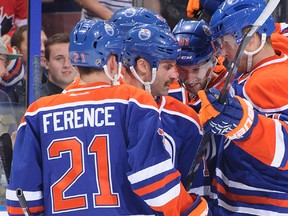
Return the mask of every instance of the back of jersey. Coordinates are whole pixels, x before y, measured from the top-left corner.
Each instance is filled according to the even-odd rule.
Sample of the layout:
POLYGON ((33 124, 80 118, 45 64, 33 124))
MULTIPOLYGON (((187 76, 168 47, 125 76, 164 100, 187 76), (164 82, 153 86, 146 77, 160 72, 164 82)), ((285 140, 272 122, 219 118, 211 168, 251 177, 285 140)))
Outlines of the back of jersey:
MULTIPOLYGON (((14 194, 16 189, 20 187, 25 193, 30 195, 26 197, 30 209, 37 210, 45 209, 45 215, 121 215, 152 214, 153 212, 143 200, 132 191, 131 184, 134 190, 140 185, 133 185, 134 174, 167 160, 169 157, 166 151, 163 151, 162 134, 156 132, 160 126, 158 112, 154 100, 148 93, 126 85, 111 87, 104 83, 92 84, 68 89, 65 94, 41 98, 29 107, 19 128, 15 147, 11 181, 7 194, 8 200, 8 212, 13 215, 20 211, 19 204, 14 194), (154 158, 148 161, 147 158, 154 158)), ((151 179, 145 179, 146 182, 139 183, 141 186, 159 181, 157 174, 151 179)), ((167 171, 167 166, 162 169, 167 171)))

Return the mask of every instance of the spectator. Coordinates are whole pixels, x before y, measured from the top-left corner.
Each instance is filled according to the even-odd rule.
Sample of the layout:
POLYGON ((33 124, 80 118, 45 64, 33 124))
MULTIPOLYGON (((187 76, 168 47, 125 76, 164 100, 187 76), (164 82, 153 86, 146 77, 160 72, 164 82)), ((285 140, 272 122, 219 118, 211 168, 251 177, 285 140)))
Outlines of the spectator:
MULTIPOLYGON (((11 46, 15 48, 16 48, 17 52, 23 55, 22 60, 25 66, 27 65, 27 58, 28 52, 27 48, 28 44, 28 26, 26 25, 19 27, 12 36, 11 41, 11 46)), ((40 52, 41 66, 44 67, 45 65, 45 49, 44 44, 47 39, 46 33, 45 32, 43 28, 42 27, 41 34, 41 43, 40 52)))
POLYGON ((64 93, 41 98, 29 106, 23 121, 18 130, 14 151, 10 182, 7 191, 7 208, 10 215, 19 215, 20 204, 17 200, 15 189, 22 188, 25 194, 29 194, 26 199, 32 214, 61 215, 148 215, 162 212, 166 215, 192 215, 195 211, 199 211, 206 207, 199 204, 199 200, 193 201, 189 194, 185 191, 179 180, 180 175, 174 168, 170 157, 162 143, 163 133, 157 107, 152 96, 146 92, 129 85, 111 86, 113 79, 119 72, 119 64, 124 43, 122 38, 116 28, 109 21, 99 21, 85 20, 79 22, 71 32, 69 51, 73 65, 78 67, 81 79, 71 84, 64 93), (33 175, 27 174, 33 171, 33 175))
MULTIPOLYGON (((10 93, 15 87, 23 78, 25 73, 25 68, 21 58, 16 58, 18 59, 13 59, 8 61, 8 67, 7 65, 8 73, 8 74, 2 77, 2 79, 0 82, 0 89, 1 89, 7 93, 10 93)), ((9 53, 13 54, 17 54, 17 52, 15 48, 13 48, 8 44, 6 44, 6 45, 8 52, 9 53)))
MULTIPOLYGON (((27 76, 26 71, 23 78, 14 88, 9 93, 9 95, 13 103, 17 104, 17 120, 19 123, 27 107, 26 104, 26 80, 27 76)), ((25 67, 25 71, 27 68, 27 58, 28 52, 27 54, 28 38, 28 27, 29 26, 26 25, 19 27, 12 36, 11 39, 11 46, 16 49, 18 53, 22 54, 22 61, 25 67)), ((45 40, 47 40, 47 36, 42 28, 41 35, 41 48, 40 52, 41 64, 42 68, 44 68, 44 53, 45 49, 44 44, 45 40)), ((44 76, 43 74, 43 70, 36 74, 41 74, 42 78, 44 76)), ((39 83, 38 85, 39 87, 43 84, 39 83)))
MULTIPOLYGON (((11 135, 13 131, 15 131, 17 127, 15 116, 11 103, 9 96, 4 92, 0 89, 0 136, 4 133, 8 133, 11 135)), ((21 57, 21 55, 17 54, 13 54, 9 53, 6 46, 2 40, 0 38, 0 81, 4 75, 8 75, 8 71, 7 67, 10 61, 21 57)))
POLYGON ((0 15, 0 21, 1 33, 2 39, 4 42, 9 44, 10 42, 11 37, 16 29, 21 26, 26 25, 27 25, 27 15, 28 7, 27 0, 1 0, 0 3, 1 12, 0 15))
POLYGON ((70 39, 68 34, 64 33, 57 33, 48 39, 45 43, 45 56, 46 60, 45 63, 45 67, 48 72, 48 78, 47 82, 43 84, 41 91, 41 97, 60 93, 72 82, 77 74, 76 70, 74 68, 71 63, 69 56, 69 49, 68 51, 70 39))
MULTIPOLYGON (((0 158, 1 162, 0 171, 0 204, 3 205, 3 199, 5 202, 5 192, 7 184, 9 180, 9 171, 10 165, 8 161, 8 155, 8 148, 10 146, 6 146, 10 144, 7 140, 17 128, 17 124, 13 107, 10 99, 8 95, 4 91, 0 90, 0 128, 1 150, 1 154, 0 158), (2 173, 7 177, 4 179, 2 173), (3 169, 4 165, 6 167, 3 169), (4 145, 5 145, 5 149, 4 150, 4 145)), ((8 66, 10 61, 21 58, 21 55, 17 54, 12 54, 8 51, 7 46, 0 38, 0 81, 4 75, 8 75, 8 70, 7 66, 8 66)), ((13 155, 10 150, 9 155, 13 155)))
MULTIPOLYGON (((113 0, 82 0, 73 0, 77 3, 82 7, 81 18, 82 19, 92 19, 96 18, 100 19, 109 20, 115 11, 116 11, 122 8, 132 7, 133 5, 133 1, 131 0, 125 0, 121 1, 113 0)), ((143 6, 156 12, 160 12, 160 5, 159 0, 144 0, 143 2, 143 6)))

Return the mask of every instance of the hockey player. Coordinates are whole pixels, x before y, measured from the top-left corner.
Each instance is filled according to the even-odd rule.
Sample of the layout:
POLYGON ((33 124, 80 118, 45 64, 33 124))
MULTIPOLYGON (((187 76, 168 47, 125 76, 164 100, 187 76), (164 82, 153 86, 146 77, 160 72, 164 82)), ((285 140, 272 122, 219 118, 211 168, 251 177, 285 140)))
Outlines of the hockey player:
MULTIPOLYGON (((198 113, 201 106, 201 101, 197 95, 198 91, 215 87, 219 89, 222 88, 225 79, 227 75, 227 70, 216 58, 215 51, 212 46, 210 29, 204 20, 196 21, 198 20, 188 21, 180 20, 179 22, 173 30, 173 33, 177 39, 181 47, 181 53, 180 57, 177 61, 176 66, 178 74, 178 81, 181 85, 177 88, 168 90, 170 95, 180 100, 191 107, 198 113)), ((208 200, 211 195, 211 186, 212 182, 211 177, 215 171, 216 152, 217 148, 216 143, 218 143, 221 138, 220 136, 212 136, 210 145, 209 145, 200 165, 199 170, 203 170, 204 167, 207 172, 203 172, 202 178, 204 179, 202 187, 201 194, 199 188, 196 192, 194 186, 195 186, 194 181, 197 181, 198 176, 193 182, 191 190, 205 196, 208 200)))
POLYGON ((198 112, 202 103, 197 95, 197 91, 207 89, 214 87, 221 89, 224 83, 224 81, 227 75, 227 69, 221 64, 217 65, 217 58, 211 42, 211 33, 210 29, 204 20, 199 21, 195 20, 191 21, 180 20, 172 32, 177 39, 181 47, 181 54, 176 64, 178 75, 179 73, 178 80, 182 88, 172 89, 168 92, 171 95, 192 107, 198 112), (216 69, 216 64, 217 66, 217 72, 216 69))
MULTIPOLYGON (((220 104, 217 99, 220 93, 215 88, 199 92, 199 96, 202 102, 202 107, 200 111, 200 120, 206 132, 221 135, 225 135, 218 149, 216 174, 213 181, 212 191, 215 195, 212 203, 212 210, 215 215, 288 215, 288 183, 287 154, 286 147, 288 143, 287 133, 288 95, 286 87, 288 80, 287 74, 288 66, 287 56, 280 50, 273 50, 270 36, 275 28, 272 16, 271 15, 252 38, 239 65, 239 70, 245 73, 238 79, 236 93, 245 98, 227 96, 225 104, 220 104)), ((212 29, 213 37, 222 41, 222 52, 228 60, 233 61, 238 47, 243 38, 243 34, 256 20, 266 6, 265 1, 253 0, 239 0, 237 1, 226 1, 213 15, 210 22, 212 29)))
POLYGON ((129 85, 112 86, 119 70, 121 54, 123 47, 123 39, 112 23, 105 21, 82 20, 78 23, 71 32, 69 50, 72 64, 77 67, 80 73, 80 80, 76 83, 71 84, 64 93, 42 98, 30 105, 19 127, 14 150, 10 184, 7 191, 7 208, 10 215, 16 215, 23 214, 16 196, 16 191, 19 187, 24 191, 29 209, 35 215, 45 212, 45 215, 152 215, 169 215, 192 214, 208 207, 199 198, 194 201, 180 183, 180 174, 173 166, 170 156, 164 148, 163 143, 163 131, 159 117, 159 112, 152 96, 146 92, 129 85))
MULTIPOLYGON (((168 31, 162 29, 154 25, 140 25, 128 31, 126 35, 125 46, 123 53, 123 64, 127 70, 123 80, 124 82, 146 90, 152 94, 157 102, 164 131, 165 139, 165 147, 170 154, 175 167, 181 172, 181 181, 185 186, 187 183, 187 175, 192 161, 199 143, 202 137, 202 133, 199 125, 197 113, 186 105, 172 97, 168 96, 169 85, 177 78, 175 70, 176 60, 179 56, 180 47, 175 37, 168 31)), ((203 179, 200 175, 193 185, 193 190, 188 192, 200 195, 204 194, 203 189, 203 179)), ((203 171, 208 176, 207 170, 200 170, 201 175, 203 171)))

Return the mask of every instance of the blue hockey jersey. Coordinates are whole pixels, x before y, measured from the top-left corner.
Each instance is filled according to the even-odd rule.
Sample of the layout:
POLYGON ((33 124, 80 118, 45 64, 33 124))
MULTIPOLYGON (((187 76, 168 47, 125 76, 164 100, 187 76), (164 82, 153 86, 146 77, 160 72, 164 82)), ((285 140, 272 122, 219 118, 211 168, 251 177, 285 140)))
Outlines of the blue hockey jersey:
POLYGON ((287 74, 288 66, 288 57, 281 52, 277 52, 277 55, 272 56, 258 63, 252 72, 244 74, 234 83, 236 94, 241 96, 250 101, 257 112, 258 119, 257 123, 248 139, 235 141, 229 141, 224 136, 218 149, 217 162, 217 166, 213 182, 212 191, 214 194, 211 204, 211 209, 215 215, 258 215, 281 216, 288 215, 288 170, 287 155, 288 137, 287 133, 288 129, 288 101, 287 86, 288 78, 287 74))
MULTIPOLYGON (((13 161, 10 184, 6 193, 8 214, 13 215, 23 214, 16 196, 16 189, 21 188, 24 192, 30 211, 34 214, 45 212, 45 216, 54 215, 86 215, 153 215, 158 214, 179 215, 192 206, 193 201, 180 182, 180 174, 173 166, 171 159, 163 144, 163 130, 159 118, 159 112, 152 96, 144 91, 125 84, 116 87, 112 87, 104 83, 96 83, 84 85, 74 84, 62 94, 42 98, 30 105, 18 129, 13 156, 13 161)), ((206 205, 202 203, 203 210, 199 215, 208 210, 206 205)))

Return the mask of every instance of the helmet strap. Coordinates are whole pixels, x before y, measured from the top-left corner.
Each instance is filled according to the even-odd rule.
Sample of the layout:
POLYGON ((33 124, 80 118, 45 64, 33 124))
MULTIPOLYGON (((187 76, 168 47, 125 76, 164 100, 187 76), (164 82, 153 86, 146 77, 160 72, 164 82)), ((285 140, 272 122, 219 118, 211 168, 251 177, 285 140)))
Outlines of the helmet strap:
POLYGON ((113 86, 120 85, 119 79, 121 75, 122 66, 122 62, 118 62, 118 68, 117 73, 114 77, 112 83, 113 86))
POLYGON ((155 80, 156 78, 156 70, 157 70, 156 68, 152 68, 152 74, 151 81, 149 82, 145 82, 140 78, 138 74, 134 68, 134 66, 131 66, 130 69, 135 78, 142 84, 143 84, 146 91, 150 93, 151 93, 151 83, 152 85, 155 80))
POLYGON ((121 61, 120 63, 119 61, 117 68, 118 66, 117 70, 117 74, 113 77, 111 75, 108 70, 107 65, 105 65, 103 66, 104 72, 108 79, 112 82, 112 86, 120 85, 119 81, 118 80, 120 76, 122 65, 121 61))
POLYGON ((244 50, 244 53, 248 56, 247 61, 247 72, 250 72, 252 68, 252 59, 253 55, 257 54, 264 46, 266 41, 266 33, 262 33, 261 38, 261 45, 255 50, 251 52, 250 52, 246 50, 244 50))

